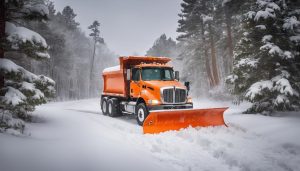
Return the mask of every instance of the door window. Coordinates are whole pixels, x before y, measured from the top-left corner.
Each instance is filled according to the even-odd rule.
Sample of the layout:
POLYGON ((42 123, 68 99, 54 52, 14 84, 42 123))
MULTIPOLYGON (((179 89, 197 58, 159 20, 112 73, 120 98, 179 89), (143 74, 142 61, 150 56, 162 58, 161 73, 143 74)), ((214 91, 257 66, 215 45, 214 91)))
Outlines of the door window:
POLYGON ((140 79, 140 69, 138 68, 133 68, 132 71, 132 80, 135 81, 139 81, 140 79))

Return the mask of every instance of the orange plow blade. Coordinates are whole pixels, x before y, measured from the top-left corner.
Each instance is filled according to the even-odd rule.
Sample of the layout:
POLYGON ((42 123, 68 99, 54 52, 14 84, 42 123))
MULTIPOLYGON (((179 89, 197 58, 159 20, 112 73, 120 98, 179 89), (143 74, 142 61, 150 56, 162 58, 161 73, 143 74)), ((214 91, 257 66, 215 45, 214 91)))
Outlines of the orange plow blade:
POLYGON ((223 115, 224 111, 228 108, 211 108, 209 109, 193 109, 173 110, 155 111, 151 111, 145 120, 143 126, 143 130, 144 134, 149 133, 151 134, 158 133, 170 130, 178 130, 182 128, 186 128, 190 126, 195 127, 202 126, 200 127, 226 125, 224 121, 223 115))

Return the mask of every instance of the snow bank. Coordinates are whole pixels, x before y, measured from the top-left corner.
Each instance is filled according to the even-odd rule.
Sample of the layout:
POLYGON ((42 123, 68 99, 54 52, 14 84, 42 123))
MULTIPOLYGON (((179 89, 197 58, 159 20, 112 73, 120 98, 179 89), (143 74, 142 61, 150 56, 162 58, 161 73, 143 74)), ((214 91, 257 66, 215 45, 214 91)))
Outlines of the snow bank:
POLYGON ((192 171, 211 170, 238 171, 245 170, 249 171, 268 170, 300 170, 300 131, 300 116, 296 114, 281 114, 277 117, 270 117, 258 115, 242 114, 240 113, 250 106, 246 103, 238 107, 226 101, 194 100, 195 106, 200 108, 231 106, 225 113, 225 121, 229 127, 186 128, 180 131, 173 131, 152 135, 142 135, 142 127, 137 125, 134 117, 128 116, 113 118, 102 115, 99 108, 99 99, 92 99, 59 103, 51 103, 38 107, 33 116, 42 118, 44 123, 30 124, 26 133, 30 132, 31 137, 17 137, 0 134, 0 164, 2 170, 45 171, 60 170, 67 171, 90 170, 88 171, 111 170, 151 171, 155 170, 172 171, 192 171))
POLYGON ((118 66, 115 66, 107 68, 104 69, 103 72, 107 72, 118 71, 120 70, 120 65, 116 65, 118 66))

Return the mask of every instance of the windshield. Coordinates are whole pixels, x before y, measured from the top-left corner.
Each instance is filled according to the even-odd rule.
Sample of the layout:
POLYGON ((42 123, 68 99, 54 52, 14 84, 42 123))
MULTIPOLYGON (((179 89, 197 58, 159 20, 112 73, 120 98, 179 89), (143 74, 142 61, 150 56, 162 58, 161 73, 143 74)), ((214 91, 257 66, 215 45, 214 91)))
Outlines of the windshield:
POLYGON ((158 68, 152 67, 154 68, 142 68, 142 80, 146 81, 157 80, 169 81, 174 80, 173 68, 158 68))

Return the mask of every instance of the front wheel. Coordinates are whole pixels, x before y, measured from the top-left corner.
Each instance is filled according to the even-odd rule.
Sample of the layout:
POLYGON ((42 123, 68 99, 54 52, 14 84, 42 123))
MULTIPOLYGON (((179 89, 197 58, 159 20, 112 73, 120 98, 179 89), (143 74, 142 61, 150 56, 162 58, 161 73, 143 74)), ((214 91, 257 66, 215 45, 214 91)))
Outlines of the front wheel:
POLYGON ((149 113, 147 109, 145 104, 143 103, 141 103, 137 105, 135 113, 137 116, 136 115, 137 121, 137 123, 141 126, 143 126, 144 121, 147 117, 149 113))

